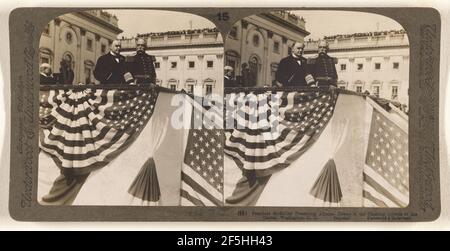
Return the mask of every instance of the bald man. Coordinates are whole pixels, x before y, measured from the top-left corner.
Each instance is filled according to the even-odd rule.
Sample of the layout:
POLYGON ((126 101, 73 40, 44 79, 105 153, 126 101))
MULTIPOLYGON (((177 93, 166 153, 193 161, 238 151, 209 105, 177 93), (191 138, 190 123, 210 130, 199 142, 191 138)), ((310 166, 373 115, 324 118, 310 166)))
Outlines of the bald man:
POLYGON ((156 74, 154 64, 155 60, 156 61, 155 57, 146 53, 146 46, 147 44, 145 40, 141 38, 136 40, 136 54, 130 57, 127 57, 127 64, 130 71, 133 76, 136 80, 136 84, 156 84, 156 74))
POLYGON ((110 50, 108 53, 98 58, 94 71, 94 77, 99 80, 101 84, 124 84, 127 82, 125 79, 126 77, 128 81, 131 75, 126 71, 125 62, 125 57, 120 54, 121 46, 121 42, 118 40, 116 40, 111 43, 110 50))
POLYGON ((300 42, 296 42, 293 46, 291 55, 282 59, 279 64, 276 74, 276 79, 281 85, 285 87, 304 86, 309 86, 311 77, 307 67, 307 60, 303 56, 304 44, 300 42))

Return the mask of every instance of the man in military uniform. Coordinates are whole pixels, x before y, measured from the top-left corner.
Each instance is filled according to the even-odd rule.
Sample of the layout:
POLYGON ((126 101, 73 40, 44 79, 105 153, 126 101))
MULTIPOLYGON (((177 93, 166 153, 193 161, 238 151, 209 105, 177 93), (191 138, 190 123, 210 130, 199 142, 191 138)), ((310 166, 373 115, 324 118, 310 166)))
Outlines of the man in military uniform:
POLYGON ((131 73, 136 81, 137 84, 156 84, 156 74, 154 64, 156 60, 155 56, 149 55, 145 52, 146 48, 146 42, 143 38, 138 38, 136 42, 136 55, 127 58, 127 64, 131 73))
POLYGON ((318 86, 320 87, 337 86, 337 82, 338 78, 337 73, 335 66, 337 63, 337 58, 330 57, 328 54, 329 46, 328 42, 324 40, 321 40, 318 45, 318 56, 308 59, 308 65, 313 76, 318 86))
POLYGON ((291 55, 282 59, 279 64, 276 74, 276 81, 280 83, 283 87, 296 86, 307 86, 312 84, 312 77, 309 72, 307 66, 307 60, 302 56, 304 48, 304 44, 300 42, 296 42, 293 46, 291 55))

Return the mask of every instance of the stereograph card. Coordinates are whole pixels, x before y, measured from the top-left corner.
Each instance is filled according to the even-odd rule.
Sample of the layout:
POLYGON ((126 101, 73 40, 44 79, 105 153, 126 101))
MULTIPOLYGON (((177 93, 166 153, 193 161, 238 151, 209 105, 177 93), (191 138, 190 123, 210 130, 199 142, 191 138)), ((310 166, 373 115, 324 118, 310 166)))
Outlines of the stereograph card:
POLYGON ((9 207, 11 216, 18 221, 349 221, 415 222, 436 220, 440 215, 439 148, 439 81, 440 15, 435 9, 427 8, 299 8, 168 8, 164 9, 126 8, 17 8, 10 15, 11 81, 11 154, 9 207))

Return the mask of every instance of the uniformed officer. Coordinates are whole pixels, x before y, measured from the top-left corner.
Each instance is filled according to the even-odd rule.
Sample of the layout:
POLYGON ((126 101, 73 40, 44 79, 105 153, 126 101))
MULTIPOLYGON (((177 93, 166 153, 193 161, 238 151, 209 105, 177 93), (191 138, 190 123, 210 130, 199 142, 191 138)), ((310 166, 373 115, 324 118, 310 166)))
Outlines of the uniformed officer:
POLYGON ((337 86, 337 82, 338 78, 337 73, 335 66, 337 63, 337 58, 330 57, 328 54, 329 46, 328 42, 324 40, 320 40, 318 46, 318 56, 308 59, 308 65, 313 76, 316 82, 319 87, 337 86))
POLYGON ((136 42, 136 53, 134 56, 127 58, 127 63, 130 71, 136 81, 137 84, 156 84, 156 74, 154 64, 156 60, 154 56, 149 55, 145 52, 146 48, 146 41, 140 37, 136 42))

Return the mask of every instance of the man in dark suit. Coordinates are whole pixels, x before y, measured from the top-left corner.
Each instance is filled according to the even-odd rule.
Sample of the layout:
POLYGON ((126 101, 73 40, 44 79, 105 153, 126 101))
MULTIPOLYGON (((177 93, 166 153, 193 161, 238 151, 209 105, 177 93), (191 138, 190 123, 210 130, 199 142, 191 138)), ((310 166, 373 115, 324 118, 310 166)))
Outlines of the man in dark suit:
POLYGON ((318 56, 308 59, 308 65, 315 80, 320 87, 337 86, 338 75, 335 66, 337 63, 337 59, 329 56, 328 54, 329 46, 328 42, 324 40, 321 40, 318 45, 318 56))
POLYGON ((133 80, 131 74, 126 71, 125 62, 125 56, 120 55, 121 45, 120 41, 116 40, 111 43, 110 52, 102 56, 98 59, 93 73, 95 78, 100 81, 101 84, 124 84, 133 80))
POLYGON ((140 37, 136 42, 136 54, 130 57, 126 58, 128 68, 133 77, 136 81, 137 84, 156 84, 156 74, 154 64, 156 60, 154 56, 149 55, 145 52, 146 48, 146 41, 140 37))
POLYGON ((45 85, 53 85, 57 84, 57 80, 54 76, 52 72, 51 66, 47 63, 43 63, 40 67, 40 84, 45 85))
POLYGON ((281 85, 286 87, 291 86, 307 86, 313 83, 312 77, 309 72, 307 66, 307 60, 302 56, 304 48, 304 44, 300 42, 296 42, 293 46, 291 55, 287 57, 282 59, 279 64, 276 74, 276 79, 281 85))
POLYGON ((234 69, 230 66, 225 66, 224 69, 224 86, 227 87, 237 87, 236 82, 233 78, 233 71, 234 69))

